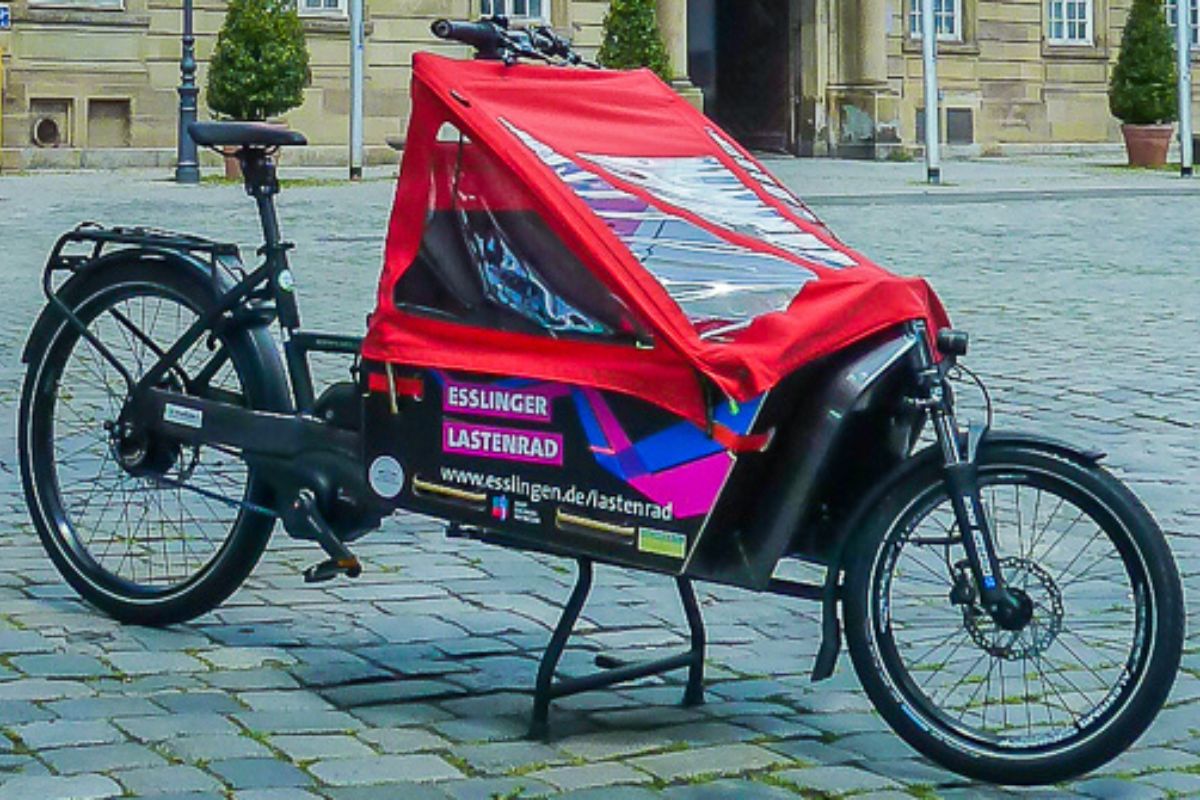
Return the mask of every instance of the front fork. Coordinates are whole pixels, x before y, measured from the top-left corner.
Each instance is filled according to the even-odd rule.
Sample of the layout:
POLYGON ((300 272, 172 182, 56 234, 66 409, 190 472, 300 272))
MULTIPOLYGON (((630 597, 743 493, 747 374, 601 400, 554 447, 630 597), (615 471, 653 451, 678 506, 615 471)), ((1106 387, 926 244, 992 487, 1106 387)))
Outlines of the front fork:
MULTIPOLYGON (((954 413, 952 394, 947 387, 944 366, 935 362, 930 340, 922 323, 915 323, 919 343, 918 352, 920 380, 924 396, 920 401, 928 412, 944 458, 943 474, 969 565, 979 594, 979 603, 998 625, 1007 630, 1018 630, 1024 626, 1028 610, 1019 592, 1012 591, 1006 583, 996 549, 995 537, 990 520, 984 508, 978 480, 977 449, 983 430, 972 430, 964 434, 960 429, 954 413)), ((938 342, 944 358, 951 360, 965 352, 965 339, 947 345, 939 335, 938 342)))

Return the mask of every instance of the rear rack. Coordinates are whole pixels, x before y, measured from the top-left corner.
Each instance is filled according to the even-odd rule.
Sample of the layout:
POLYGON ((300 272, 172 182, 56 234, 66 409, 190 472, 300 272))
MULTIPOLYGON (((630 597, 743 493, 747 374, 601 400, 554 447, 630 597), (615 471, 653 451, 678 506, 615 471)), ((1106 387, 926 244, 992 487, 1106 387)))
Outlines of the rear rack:
POLYGON ((82 268, 100 258, 109 245, 128 245, 162 253, 173 252, 207 256, 214 293, 219 291, 221 270, 236 278, 236 271, 242 272, 239 249, 236 244, 218 242, 191 235, 144 227, 107 227, 94 222, 83 222, 60 237, 49 255, 43 274, 43 291, 49 303, 63 314, 68 323, 110 363, 116 368, 132 392, 136 382, 127 370, 87 328, 68 305, 58 295, 54 280, 55 273, 62 272, 76 273, 82 268), (90 245, 86 252, 65 253, 71 245, 90 245))
POLYGON ((207 254, 214 260, 221 255, 240 255, 236 244, 218 242, 192 235, 145 227, 106 227, 94 222, 84 222, 60 237, 51 252, 46 267, 48 273, 65 269, 75 271, 80 266, 101 256, 106 246, 114 244, 132 245, 207 254), (64 250, 71 244, 93 244, 90 254, 64 254, 64 250))

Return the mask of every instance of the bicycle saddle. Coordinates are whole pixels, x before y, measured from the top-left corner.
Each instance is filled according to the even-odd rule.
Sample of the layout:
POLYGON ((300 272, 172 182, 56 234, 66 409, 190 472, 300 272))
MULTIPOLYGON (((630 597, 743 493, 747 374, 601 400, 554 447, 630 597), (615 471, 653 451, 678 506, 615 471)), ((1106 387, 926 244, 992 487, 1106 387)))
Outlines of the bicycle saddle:
POLYGON ((258 122, 237 122, 213 121, 189 123, 188 130, 193 139, 198 145, 212 147, 236 146, 269 148, 287 146, 303 146, 308 143, 303 134, 281 126, 258 122))

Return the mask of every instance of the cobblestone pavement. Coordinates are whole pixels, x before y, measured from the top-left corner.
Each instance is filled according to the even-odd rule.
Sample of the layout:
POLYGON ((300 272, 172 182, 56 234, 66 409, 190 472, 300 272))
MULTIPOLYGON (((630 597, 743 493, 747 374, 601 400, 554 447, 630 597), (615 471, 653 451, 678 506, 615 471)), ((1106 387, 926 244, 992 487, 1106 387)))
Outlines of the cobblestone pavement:
MULTIPOLYGON (((59 579, 34 539, 15 477, 12 412, 0 424, 0 800, 128 796, 275 798, 477 798, 558 795, 580 798, 775 798, 860 793, 874 797, 1007 796, 1002 790, 970 785, 916 756, 872 714, 844 656, 834 679, 814 686, 806 678, 818 642, 815 606, 722 588, 700 587, 711 638, 708 705, 682 710, 677 680, 596 693, 555 704, 553 740, 543 745, 523 740, 537 660, 572 580, 569 563, 446 541, 428 519, 399 516, 361 544, 366 570, 361 580, 305 587, 298 573, 319 555, 278 535, 250 582, 219 611, 168 631, 121 627, 82 604, 59 579)), ((959 325, 975 334, 972 362, 990 379, 1005 427, 1032 428, 1103 448, 1167 527, 1189 583, 1200 568, 1200 371, 1197 367, 1200 296, 1194 241, 1200 195, 1175 196, 1166 180, 1103 171, 1104 193, 897 200, 919 167, 847 165, 858 183, 844 184, 834 163, 791 162, 780 167, 845 239, 899 271, 931 276, 959 325), (1145 187, 1166 186, 1162 197, 1146 197, 1145 187)), ((39 304, 39 268, 55 234, 82 219, 155 224, 256 242, 251 208, 239 190, 225 185, 184 190, 142 174, 0 178, 0 274, 7 311, 0 319, 0 398, 13 410, 20 380, 19 346, 39 304)), ((301 245, 295 266, 309 323, 357 333, 372 297, 391 186, 381 179, 360 186, 314 185, 289 188, 282 197, 285 231, 301 245)), ((1096 775, 1053 791, 1065 795, 1135 798, 1200 793, 1200 741, 1192 736, 1200 687, 1195 638, 1169 707, 1135 749, 1096 775)), ((629 655, 680 643, 680 613, 666 581, 601 567, 577 646, 629 655)), ((1038 167, 1028 186, 1053 189, 1079 170, 1038 167)), ((568 671, 590 667, 590 653, 577 649, 565 660, 568 671)))

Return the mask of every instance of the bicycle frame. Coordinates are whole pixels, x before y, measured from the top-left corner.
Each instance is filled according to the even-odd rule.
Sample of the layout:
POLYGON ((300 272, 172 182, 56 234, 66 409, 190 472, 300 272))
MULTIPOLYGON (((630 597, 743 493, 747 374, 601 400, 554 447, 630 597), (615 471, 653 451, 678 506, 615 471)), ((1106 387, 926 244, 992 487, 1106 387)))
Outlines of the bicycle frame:
MULTIPOLYGON (((925 281, 892 275, 842 245, 764 166, 650 75, 605 75, 552 120, 529 112, 519 92, 491 111, 452 90, 523 78, 500 64, 463 64, 420 53, 414 59, 415 97, 433 104, 413 117, 376 307, 364 338, 304 330, 276 207, 275 147, 304 144, 301 133, 258 123, 197 123, 189 131, 206 146, 237 146, 247 195, 254 197, 264 237, 256 267, 246 269, 235 245, 159 230, 82 225, 58 240, 43 274, 47 300, 22 358, 30 364, 18 412, 18 453, 30 514, 50 557, 82 596, 123 621, 157 625, 186 621, 214 608, 246 579, 280 520, 291 538, 317 543, 327 558, 302 572, 307 583, 360 575, 363 567, 349 547, 397 510, 443 521, 447 537, 577 560, 580 571, 538 669, 531 734, 544 737, 554 699, 686 668, 685 706, 703 702, 706 636, 694 580, 822 603, 821 635, 811 679, 831 676, 844 632, 864 688, 883 717, 918 750, 969 776, 1026 782, 1068 777, 1126 748, 1165 701, 1182 646, 1182 590, 1161 531, 1138 502, 1096 463, 1102 456, 1036 437, 990 434, 991 402, 981 381, 988 422, 962 430, 954 413, 955 362, 968 348, 925 281), (597 657, 597 672, 558 680, 556 670, 591 590, 594 563, 654 573, 674 581, 690 634, 687 650, 637 663, 597 657), (1072 566, 1104 532, 1120 554, 1138 614, 1116 605, 1108 616, 1133 632, 1129 655, 1105 664, 1096 707, 1081 718, 1039 664, 1065 626, 1064 591, 1112 555, 1072 566), (992 670, 1000 663, 1000 705, 1007 710, 1002 663, 1033 658, 1044 689, 1032 697, 1025 677, 1026 724, 988 725, 992 670), (682 157, 645 155, 643 114, 621 114, 633 96, 658 102, 682 157), (311 353, 349 355, 349 376, 316 394, 311 353), (1081 512, 1037 555, 1059 507, 1038 525, 1043 491, 1081 512), (199 525, 217 555, 174 571, 169 563, 199 525), (963 674, 924 689, 963 646, 979 648, 963 674), (994 524, 1015 519, 1017 547, 998 559, 994 524), (1099 528, 1081 548, 1060 544, 1086 514, 1099 528), (1022 491, 1036 491, 1029 548, 1022 543, 1022 491), (474 149, 440 144, 446 124, 470 131, 474 149), (110 507, 140 501, 144 510, 131 531, 127 509, 105 529, 110 507), (822 580, 789 577, 796 559, 825 569, 822 580), (193 513, 180 489, 226 504, 193 513), (986 686, 979 727, 969 720, 980 686, 986 686), (113 571, 104 560, 115 541, 126 549, 113 571), (96 488, 109 490, 102 508, 87 516, 96 488), (1011 484, 1015 514, 995 497, 1011 484), (946 645, 932 674, 918 670, 946 645)), ((576 63, 553 34, 514 40, 501 19, 434 24, 445 38, 505 43, 510 55, 576 63)), ((528 71, 530 90, 555 76, 541 67, 528 71)))
MULTIPOLYGON (((201 315, 167 351, 154 347, 159 359, 137 382, 51 290, 52 271, 80 265, 79 257, 62 256, 63 247, 70 242, 94 241, 93 260, 106 243, 134 244, 153 250, 199 251, 210 255, 216 291, 216 270, 237 254, 236 247, 176 234, 148 231, 79 229, 63 238, 53 252, 44 282, 48 298, 126 380, 132 398, 125 416, 188 445, 220 444, 240 449, 248 464, 262 467, 275 491, 275 505, 249 510, 282 517, 293 537, 317 540, 339 563, 358 564, 320 518, 313 486, 326 495, 346 490, 380 517, 396 508, 373 495, 365 479, 364 432, 338 428, 313 418, 316 402, 309 357, 314 351, 359 356, 361 337, 303 331, 288 255, 293 246, 282 239, 274 198, 280 189, 270 151, 245 147, 241 153, 246 192, 255 199, 264 235, 261 264, 217 296, 215 307, 201 315), (231 326, 268 324, 278 320, 295 413, 283 414, 252 410, 236 405, 207 385, 229 356, 224 347, 199 372, 185 381, 186 395, 162 387, 167 376, 196 343, 231 326)), ((818 419, 841 419, 889 371, 903 360, 913 369, 918 397, 908 399, 933 425, 945 465, 946 478, 968 556, 984 605, 1003 624, 1023 613, 1005 585, 989 525, 979 496, 973 459, 982 432, 972 432, 963 441, 945 385, 946 371, 965 350, 965 340, 939 338, 938 347, 947 358, 938 363, 925 324, 913 321, 900 341, 908 343, 880 349, 846 367, 845 376, 857 375, 861 385, 842 390, 846 397, 826 400, 837 414, 819 413, 818 419)), ((751 562, 732 574, 712 545, 693 551, 678 574, 813 599, 836 597, 838 574, 836 555, 824 588, 772 579, 774 565, 792 543, 796 527, 814 501, 815 482, 810 474, 793 503, 784 504, 758 531, 751 562)), ((460 532, 502 545, 538 550, 538 542, 461 527, 460 532)), ((819 457, 803 452, 801 475, 821 472, 832 453, 828 449, 819 457)), ((835 442, 837 427, 820 433, 821 422, 810 422, 814 441, 835 442)), ((137 336, 137 327, 122 321, 137 336)))
MULTIPOLYGON (((61 237, 50 254, 44 275, 43 289, 47 299, 123 378, 132 396, 139 396, 158 384, 177 365, 180 358, 205 337, 233 325, 280 323, 283 349, 295 409, 302 414, 311 414, 316 401, 309 357, 314 351, 358 356, 362 337, 303 331, 288 258, 292 245, 282 240, 274 198, 280 190, 271 153, 250 147, 240 152, 247 193, 256 200, 265 242, 258 252, 264 259, 260 265, 239 279, 229 291, 220 291, 216 277, 221 268, 232 274, 228 259, 237 260, 236 269, 241 267, 237 245, 213 242, 192 236, 140 228, 103 229, 88 223, 61 237), (158 361, 137 381, 103 343, 97 339, 58 296, 52 285, 53 273, 64 270, 73 271, 100 258, 104 247, 110 244, 132 245, 153 252, 199 252, 209 256, 217 305, 201 315, 166 352, 141 337, 158 356, 158 361), (90 243, 94 246, 87 256, 63 255, 69 244, 90 243), (247 304, 267 301, 274 305, 257 310, 247 304)), ((200 395, 229 355, 222 347, 186 387, 200 395)), ((136 336, 141 335, 129 322, 117 319, 136 336)))

